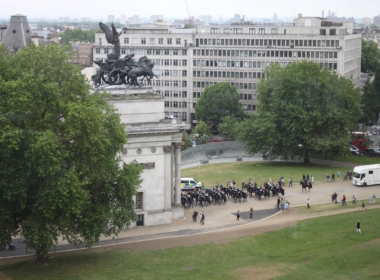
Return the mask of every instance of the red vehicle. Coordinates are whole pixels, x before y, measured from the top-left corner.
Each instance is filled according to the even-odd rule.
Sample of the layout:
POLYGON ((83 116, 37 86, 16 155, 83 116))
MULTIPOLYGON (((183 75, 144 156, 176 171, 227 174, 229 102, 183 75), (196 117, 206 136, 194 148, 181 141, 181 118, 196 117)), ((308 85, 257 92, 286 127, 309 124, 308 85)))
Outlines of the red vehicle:
POLYGON ((352 132, 351 134, 351 138, 352 144, 362 151, 364 151, 369 147, 366 142, 367 141, 366 138, 367 134, 363 132, 352 132))

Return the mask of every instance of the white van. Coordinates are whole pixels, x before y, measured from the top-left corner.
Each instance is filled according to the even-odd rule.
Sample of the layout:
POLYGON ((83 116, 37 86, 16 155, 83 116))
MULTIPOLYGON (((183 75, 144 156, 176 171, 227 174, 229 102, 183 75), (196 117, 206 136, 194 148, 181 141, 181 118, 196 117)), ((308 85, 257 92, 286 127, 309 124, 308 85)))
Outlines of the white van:
POLYGON ((353 184, 359 186, 363 186, 380 184, 380 164, 372 164, 374 165, 369 165, 359 166, 355 167, 353 171, 353 184))

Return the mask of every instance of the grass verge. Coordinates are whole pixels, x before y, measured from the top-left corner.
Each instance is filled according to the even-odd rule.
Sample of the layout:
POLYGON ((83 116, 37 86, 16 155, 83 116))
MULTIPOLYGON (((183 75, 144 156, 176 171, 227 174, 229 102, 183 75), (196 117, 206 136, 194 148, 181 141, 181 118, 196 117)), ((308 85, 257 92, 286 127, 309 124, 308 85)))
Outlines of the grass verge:
POLYGON ((331 178, 332 171, 336 173, 339 169, 342 177, 346 168, 342 168, 319 165, 312 164, 296 163, 272 162, 243 162, 239 163, 230 163, 206 165, 196 167, 182 170, 181 175, 183 178, 190 177, 200 181, 205 184, 206 187, 210 187, 217 182, 225 184, 227 180, 235 180, 240 187, 242 180, 248 183, 248 177, 259 184, 261 183, 268 182, 270 177, 273 180, 277 180, 282 176, 284 176, 286 185, 288 184, 290 176, 293 180, 293 185, 298 184, 301 180, 303 174, 309 174, 311 180, 312 173, 315 177, 315 181, 324 181, 326 173, 329 173, 331 178))
POLYGON ((119 249, 72 254, 59 255, 46 266, 42 265, 37 266, 31 260, 7 263, 0 265, 0 274, 11 279, 28 279, 32 280, 57 279, 210 279, 270 279, 274 277, 281 279, 380 279, 380 267, 378 263, 380 255, 380 241, 379 237, 380 223, 376 222, 380 213, 380 209, 369 210, 305 220, 289 228, 260 235, 243 237, 226 244, 218 245, 210 243, 191 247, 179 247, 163 250, 132 252, 119 249), (362 234, 356 233, 356 220, 361 220, 362 234))
POLYGON ((355 163, 359 165, 363 165, 378 164, 380 163, 380 158, 378 157, 359 156, 351 155, 349 155, 345 157, 336 157, 333 159, 331 159, 335 161, 346 162, 355 163))
MULTIPOLYGON (((312 202, 310 208, 311 209, 307 209, 307 206, 298 206, 298 214, 301 215, 318 213, 330 211, 336 211, 345 209, 360 208, 361 208, 362 204, 362 200, 356 200, 357 204, 353 204, 351 198, 347 198, 351 200, 346 202, 346 206, 342 206, 341 200, 343 196, 339 195, 341 196, 338 196, 338 203, 332 203, 324 204, 312 205, 312 202)), ((367 209, 371 209, 371 207, 369 199, 365 199, 365 204, 367 209)), ((376 201, 379 203, 379 200, 376 201)))

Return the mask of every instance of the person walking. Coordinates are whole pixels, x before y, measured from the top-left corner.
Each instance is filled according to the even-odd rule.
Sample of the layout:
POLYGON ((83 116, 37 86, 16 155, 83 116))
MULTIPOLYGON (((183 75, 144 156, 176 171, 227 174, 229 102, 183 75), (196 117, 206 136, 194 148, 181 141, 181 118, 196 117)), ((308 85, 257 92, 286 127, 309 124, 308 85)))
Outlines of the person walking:
POLYGON ((343 181, 347 181, 348 177, 347 179, 347 172, 346 174, 345 172, 343 181))
POLYGON ((352 180, 352 171, 350 169, 349 174, 349 179, 352 180))
POLYGON ((281 208, 283 212, 285 208, 285 199, 282 199, 281 204, 281 208))
POLYGON ((205 219, 205 215, 203 213, 202 218, 202 225, 204 225, 205 219))
POLYGON ((238 210, 236 218, 237 222, 238 220, 239 222, 240 216, 239 210, 238 210))
POLYGON ((292 178, 290 176, 289 183, 288 187, 292 187, 292 178))
POLYGON ((314 183, 314 178, 315 180, 314 175, 311 176, 311 180, 312 186, 314 183))
POLYGON ((367 210, 365 206, 365 202, 366 201, 362 200, 362 211, 363 209, 367 210))
POLYGON ((309 181, 309 175, 308 173, 306 179, 308 183, 309 181))
POLYGON ((331 182, 334 181, 335 183, 335 173, 334 172, 332 173, 331 182))
POLYGON ((290 204, 286 199, 285 204, 283 215, 287 209, 288 212, 289 214, 290 208, 289 206, 290 204))
POLYGON ((307 209, 310 209, 310 201, 308 197, 307 204, 307 209))
POLYGON ((358 219, 357 224, 356 228, 357 228, 356 232, 359 233, 357 232, 361 233, 360 222, 358 219))
POLYGON ((197 217, 198 213, 195 211, 194 210, 193 217, 193 223, 197 221, 197 217))
POLYGON ((328 177, 329 176, 326 172, 325 179, 326 179, 326 183, 329 182, 328 177))
POLYGON ((352 200, 352 204, 356 204, 356 198, 353 194, 352 200))
POLYGON ((346 206, 346 199, 345 195, 343 195, 342 202, 342 206, 346 206))
POLYGON ((203 216, 201 212, 199 213, 200 223, 201 224, 202 224, 202 220, 203 216))
POLYGON ((376 196, 375 192, 374 194, 373 192, 373 204, 375 204, 376 196))
POLYGON ((253 217, 253 209, 251 206, 250 211, 250 219, 254 218, 253 217))
POLYGON ((337 176, 338 181, 340 178, 340 171, 338 169, 337 176))
POLYGON ((369 200, 370 202, 370 204, 372 204, 373 196, 373 194, 370 194, 369 200))
POLYGON ((280 209, 280 205, 281 201, 279 197, 277 199, 277 209, 280 209))

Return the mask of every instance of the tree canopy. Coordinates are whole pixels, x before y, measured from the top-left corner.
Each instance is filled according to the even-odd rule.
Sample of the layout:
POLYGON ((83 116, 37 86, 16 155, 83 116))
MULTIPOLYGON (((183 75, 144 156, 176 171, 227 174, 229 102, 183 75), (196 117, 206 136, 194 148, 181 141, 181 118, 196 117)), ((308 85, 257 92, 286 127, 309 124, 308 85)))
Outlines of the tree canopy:
POLYGON ((210 131, 210 127, 205 123, 206 122, 200 121, 193 130, 192 133, 193 138, 198 141, 202 144, 206 143, 211 139, 212 135, 210 131))
POLYGON ((141 166, 136 163, 128 164, 123 163, 118 155, 126 142, 125 129, 115 108, 107 102, 108 94, 90 94, 90 89, 78 67, 68 62, 72 58, 68 48, 55 45, 38 46, 32 45, 21 49, 15 54, 10 54, 0 45, 0 214, 0 245, 9 242, 11 236, 19 235, 24 238, 27 250, 35 250, 38 259, 45 259, 49 249, 57 244, 59 236, 73 244, 85 243, 89 246, 98 240, 101 235, 107 236, 118 233, 136 219, 133 198, 140 183, 141 166))
POLYGON ((62 33, 61 34, 61 38, 62 42, 64 45, 68 45, 70 41, 77 41, 94 43, 95 41, 95 33, 96 33, 101 29, 95 30, 91 30, 85 31, 81 29, 67 29, 62 33))
POLYGON ((361 115, 359 88, 354 87, 352 81, 336 74, 327 69, 321 70, 319 64, 304 61, 299 63, 294 63, 283 68, 278 65, 272 65, 266 68, 266 78, 259 81, 257 90, 258 94, 258 116, 253 116, 249 119, 239 124, 239 139, 246 147, 251 154, 260 153, 268 155, 272 158, 290 159, 301 157, 307 162, 310 157, 328 158, 338 155, 345 155, 348 151, 347 147, 350 139, 350 130, 356 126, 356 122, 361 115))
POLYGON ((372 73, 376 72, 377 68, 379 68, 380 62, 380 51, 378 48, 378 44, 373 41, 367 42, 367 41, 363 39, 362 42, 361 64, 361 72, 366 73, 372 73))
POLYGON ((237 91, 235 86, 231 86, 229 83, 223 82, 211 86, 207 86, 204 91, 197 103, 195 109, 195 115, 197 119, 203 121, 212 126, 212 130, 216 130, 219 123, 223 117, 230 116, 234 116, 238 120, 243 120, 246 116, 242 106, 239 101, 240 97, 237 91))

